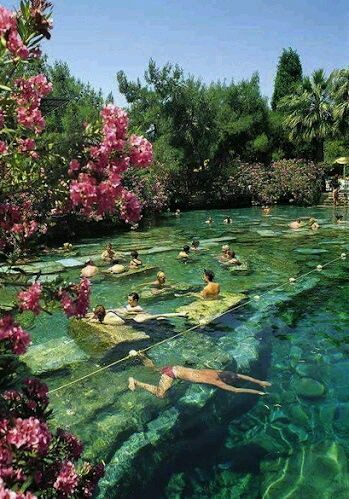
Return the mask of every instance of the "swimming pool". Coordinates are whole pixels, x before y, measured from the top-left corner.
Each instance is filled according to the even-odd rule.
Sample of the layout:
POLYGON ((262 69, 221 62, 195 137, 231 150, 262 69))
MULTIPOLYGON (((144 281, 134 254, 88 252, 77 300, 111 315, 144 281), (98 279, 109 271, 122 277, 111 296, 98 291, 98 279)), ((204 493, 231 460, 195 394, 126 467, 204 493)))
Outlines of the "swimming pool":
MULTIPOLYGON (((111 235, 107 238, 82 241, 76 246, 84 258, 101 252, 108 241, 117 249, 140 248, 143 262, 165 272, 170 282, 182 289, 201 289, 203 268, 213 269, 224 293, 245 293, 244 305, 209 324, 153 348, 149 354, 157 365, 182 364, 200 368, 233 369, 273 382, 267 396, 233 395, 208 386, 177 383, 166 398, 160 400, 140 390, 133 393, 127 389, 127 377, 134 376, 147 382, 157 382, 160 376, 134 361, 122 362, 52 394, 51 399, 54 411, 54 424, 67 427, 83 439, 86 445, 85 454, 88 459, 102 459, 107 463, 106 474, 100 484, 99 498, 126 497, 266 497, 347 497, 349 493, 347 462, 349 450, 349 390, 347 386, 349 371, 349 308, 348 260, 339 259, 342 252, 349 252, 349 229, 348 214, 344 214, 345 223, 336 226, 332 209, 285 207, 276 207, 270 216, 263 216, 259 208, 186 212, 179 217, 170 215, 141 230, 111 235), (249 272, 233 272, 221 266, 217 259, 222 245, 228 243, 249 266, 249 272), (177 261, 176 256, 181 247, 194 238, 200 238, 202 249, 187 265, 177 261), (321 229, 292 231, 286 225, 297 217, 317 217, 321 229), (337 258, 320 272, 313 269, 337 258), (234 222, 226 226, 222 221, 229 214, 234 222), (203 223, 211 215, 215 223, 210 225, 203 223), (289 283, 289 278, 304 276, 294 283, 289 283)), ((150 337, 103 350, 86 345, 70 333, 67 319, 58 311, 51 316, 40 316, 32 331, 33 343, 27 361, 53 390, 119 360, 132 348, 142 348, 191 327, 186 320, 159 321, 133 327, 150 337)), ((92 305, 101 303, 110 308, 124 305, 129 291, 140 292, 142 306, 151 313, 171 312, 190 303, 194 298, 170 294, 155 298, 148 295, 143 284, 155 279, 156 270, 150 275, 120 279, 98 276, 93 281, 92 305)), ((76 280, 80 269, 70 269, 63 274, 67 280, 76 280)), ((50 262, 58 257, 46 257, 50 262)))

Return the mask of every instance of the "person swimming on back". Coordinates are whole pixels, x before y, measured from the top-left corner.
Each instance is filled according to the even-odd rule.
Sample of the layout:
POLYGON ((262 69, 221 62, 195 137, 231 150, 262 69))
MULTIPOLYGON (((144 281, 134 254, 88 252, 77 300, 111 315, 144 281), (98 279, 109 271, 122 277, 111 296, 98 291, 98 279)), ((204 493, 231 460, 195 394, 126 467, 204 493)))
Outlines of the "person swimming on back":
POLYGON ((115 256, 115 251, 114 251, 111 243, 109 243, 104 251, 102 252, 101 256, 102 260, 109 262, 111 262, 114 260, 115 256))
POLYGON ((227 216, 223 221, 223 223, 227 224, 231 224, 232 222, 232 218, 229 216, 227 216))
POLYGON ((111 310, 106 310, 103 305, 97 305, 93 311, 93 312, 86 315, 85 318, 92 322, 96 322, 107 325, 123 325, 125 322, 115 311, 111 310))
POLYGON ((195 252, 199 252, 200 251, 199 244, 200 246, 200 241, 196 239, 195 238, 192 242, 190 250, 195 252))
POLYGON ((98 269, 97 267, 91 259, 90 259, 85 262, 85 266, 82 268, 80 273, 81 277, 83 277, 90 278, 94 276, 98 273, 98 269))
POLYGON ((119 259, 114 259, 112 262, 112 266, 108 268, 107 272, 114 274, 120 274, 125 272, 126 271, 126 267, 123 265, 121 263, 119 259))
POLYGON ((156 371, 160 372, 161 376, 158 385, 153 385, 141 382, 131 376, 128 380, 128 388, 133 392, 137 387, 145 390, 159 398, 164 398, 169 389, 172 387, 175 380, 181 380, 190 382, 210 385, 234 393, 238 394, 242 393, 259 395, 264 396, 266 392, 253 389, 237 388, 231 384, 240 381, 247 381, 258 385, 264 388, 271 386, 269 382, 264 381, 248 376, 229 371, 225 371, 212 369, 195 369, 177 365, 174 366, 170 365, 159 369, 155 365, 145 354, 132 350, 128 353, 132 357, 139 357, 145 366, 156 371))
POLYGON ((136 269, 140 267, 142 265, 142 261, 138 258, 138 252, 135 250, 131 252, 131 260, 129 264, 129 268, 132 269, 136 269))
POLYGON ((185 261, 189 259, 190 257, 190 249, 189 245, 185 245, 181 251, 179 253, 177 257, 177 258, 182 260, 185 261))
POLYGON ((214 277, 215 277, 214 273, 210 270, 205 269, 203 275, 203 279, 206 284, 206 285, 202 291, 201 290, 200 296, 205 299, 213 299, 217 298, 220 292, 220 286, 219 284, 214 282, 214 277))
POLYGON ((300 219, 297 219, 297 220, 290 223, 289 226, 292 229, 298 229, 302 227, 302 223, 300 219))

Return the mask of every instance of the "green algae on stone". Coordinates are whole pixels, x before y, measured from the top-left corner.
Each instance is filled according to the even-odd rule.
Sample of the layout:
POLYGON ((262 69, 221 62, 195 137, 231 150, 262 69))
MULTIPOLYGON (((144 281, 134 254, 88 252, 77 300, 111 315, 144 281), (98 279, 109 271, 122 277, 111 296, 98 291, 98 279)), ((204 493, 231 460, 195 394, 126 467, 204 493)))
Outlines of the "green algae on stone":
POLYGON ((325 393, 325 388, 323 384, 316 380, 308 377, 304 377, 302 378, 298 378, 293 381, 292 386, 298 395, 304 398, 308 398, 312 399, 321 398, 325 393))
POLYGON ((33 374, 38 375, 44 373, 61 369, 65 367, 71 367, 73 364, 87 360, 88 356, 76 345, 74 341, 68 338, 57 338, 38 345, 31 346, 26 354, 22 358, 31 370, 33 374))
POLYGON ((128 277, 137 277, 147 275, 153 273, 154 273, 160 268, 156 266, 145 266, 136 269, 132 269, 120 274, 106 273, 103 275, 112 279, 119 280, 128 277))
POLYGON ((149 339, 148 335, 127 325, 107 325, 96 322, 92 322, 82 319, 74 319, 69 320, 69 333, 80 347, 83 350, 92 355, 99 355, 104 353, 109 349, 126 342, 135 342, 149 339))
POLYGON ((316 498, 331 499, 335 497, 344 498, 349 496, 349 480, 347 459, 343 448, 335 442, 324 442, 295 450, 288 458, 280 457, 276 460, 267 459, 261 463, 261 470, 263 475, 261 495, 262 499, 299 498, 316 498))
POLYGON ((187 305, 177 308, 176 311, 182 313, 187 312, 189 320, 202 324, 208 323, 216 317, 223 314, 232 308, 246 298, 246 295, 242 294, 232 294, 219 295, 218 299, 212 300, 206 300, 200 299, 187 305))

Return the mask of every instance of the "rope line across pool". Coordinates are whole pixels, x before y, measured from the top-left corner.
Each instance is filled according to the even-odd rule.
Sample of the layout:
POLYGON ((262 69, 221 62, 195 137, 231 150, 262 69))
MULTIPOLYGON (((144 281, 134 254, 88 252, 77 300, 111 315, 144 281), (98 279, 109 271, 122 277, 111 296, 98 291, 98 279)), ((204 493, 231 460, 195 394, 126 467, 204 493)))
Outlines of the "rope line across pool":
MULTIPOLYGON (((294 283, 315 272, 320 271, 324 268, 327 267, 335 262, 346 258, 346 254, 342 252, 341 256, 321 265, 319 265, 313 269, 295 278, 291 278, 286 282, 280 284, 274 288, 268 290, 260 295, 255 295, 251 298, 236 306, 226 310, 216 316, 211 317, 209 320, 195 325, 170 337, 157 342, 143 349, 139 350, 140 353, 144 353, 159 345, 169 342, 179 337, 189 333, 199 328, 209 324, 229 312, 238 310, 272 292, 282 288, 290 283, 294 283)), ((68 387, 78 383, 110 368, 134 357, 131 355, 127 355, 109 364, 99 368, 83 376, 62 385, 49 391, 49 394, 56 393, 68 387)))

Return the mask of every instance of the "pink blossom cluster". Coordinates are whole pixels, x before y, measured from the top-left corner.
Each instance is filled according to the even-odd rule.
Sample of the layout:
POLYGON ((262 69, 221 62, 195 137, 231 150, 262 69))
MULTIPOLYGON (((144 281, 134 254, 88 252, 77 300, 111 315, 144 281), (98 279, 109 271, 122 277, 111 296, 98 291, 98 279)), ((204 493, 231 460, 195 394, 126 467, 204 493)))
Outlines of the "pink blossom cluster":
POLYGON ((65 430, 58 428, 57 431, 57 436, 64 445, 67 451, 69 458, 74 460, 79 459, 83 451, 83 444, 76 436, 65 430))
POLYGON ((68 497, 73 494, 77 487, 79 481, 77 472, 76 472, 74 464, 70 461, 63 463, 63 464, 59 473, 55 481, 53 486, 56 490, 64 495, 64 497, 68 497))
POLYGON ((0 320, 0 342, 4 341, 7 344, 14 354, 21 355, 25 353, 30 343, 30 337, 28 333, 22 329, 20 325, 14 322, 12 315, 6 314, 0 320))
POLYGON ((23 449, 39 453, 41 455, 46 455, 51 439, 51 435, 46 424, 38 419, 33 417, 24 419, 20 418, 16 418, 13 427, 8 431, 7 438, 7 443, 19 449, 23 449))
POLYGON ((20 291, 17 296, 19 303, 19 307, 21 311, 29 310, 33 312, 36 316, 39 314, 41 309, 40 304, 40 300, 42 292, 42 287, 41 283, 37 282, 33 284, 25 291, 20 291))
POLYGON ((72 286, 68 290, 66 289, 61 292, 60 297, 61 304, 64 311, 67 316, 70 317, 74 316, 79 317, 84 317, 88 311, 91 288, 91 282, 86 278, 81 278, 80 284, 72 286))
POLYGON ((27 139, 18 139, 18 152, 20 153, 28 156, 35 160, 39 159, 39 154, 36 150, 36 144, 34 139, 30 138, 25 138, 27 139))
POLYGON ((8 146, 5 141, 1 140, 0 141, 0 155, 4 155, 8 153, 8 146))
POLYGON ((17 21, 16 14, 10 11, 4 7, 0 5, 0 35, 5 41, 6 47, 9 52, 14 56, 24 60, 28 59, 30 55, 30 51, 23 42, 17 30, 17 21))
POLYGON ((140 167, 148 166, 152 160, 152 146, 145 138, 132 135, 129 140, 127 136, 128 124, 128 114, 123 110, 109 103, 101 112, 102 125, 101 130, 101 139, 100 143, 89 148, 85 164, 75 160, 70 162, 68 173, 73 178, 70 184, 70 198, 73 206, 79 209, 80 213, 90 217, 99 218, 106 214, 114 214, 119 204, 122 218, 126 221, 136 221, 140 219, 141 207, 139 201, 122 186, 122 174, 132 165, 140 167))
POLYGON ((15 81, 15 83, 17 90, 14 96, 17 106, 17 122, 25 128, 32 129, 37 133, 39 133, 45 128, 45 121, 40 110, 40 106, 42 98, 48 95, 52 90, 52 84, 48 82, 47 78, 44 74, 40 74, 27 78, 20 78, 15 81))

